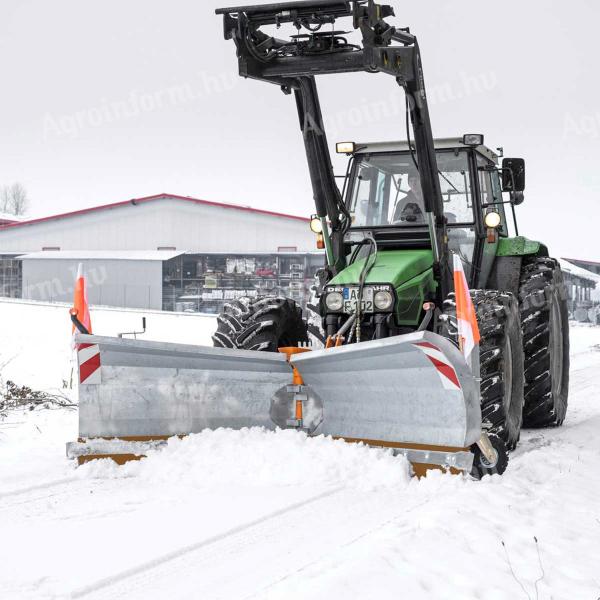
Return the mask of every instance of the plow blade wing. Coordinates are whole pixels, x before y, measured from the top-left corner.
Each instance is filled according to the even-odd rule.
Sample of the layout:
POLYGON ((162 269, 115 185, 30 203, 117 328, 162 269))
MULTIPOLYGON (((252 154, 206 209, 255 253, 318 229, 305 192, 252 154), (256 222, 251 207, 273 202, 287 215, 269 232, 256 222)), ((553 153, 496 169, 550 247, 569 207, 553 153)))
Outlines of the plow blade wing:
POLYGON ((262 426, 274 429, 269 413, 271 400, 277 390, 290 382, 292 373, 284 355, 273 353, 255 352, 87 335, 77 337, 80 381, 79 388, 79 437, 157 438, 199 432, 205 428, 262 426))
POLYGON ((316 432, 350 439, 391 443, 407 443, 435 446, 466 448, 477 441, 481 434, 481 416, 479 394, 479 384, 458 349, 449 340, 430 332, 425 331, 296 355, 291 359, 307 386, 323 400, 322 422, 316 432))

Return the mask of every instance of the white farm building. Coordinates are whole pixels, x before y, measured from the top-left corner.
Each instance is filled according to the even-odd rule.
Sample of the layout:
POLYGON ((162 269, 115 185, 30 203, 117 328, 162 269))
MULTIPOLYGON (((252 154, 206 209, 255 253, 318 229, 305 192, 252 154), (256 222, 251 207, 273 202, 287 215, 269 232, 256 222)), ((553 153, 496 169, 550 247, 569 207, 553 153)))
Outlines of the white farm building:
POLYGON ((83 263, 88 276, 90 302, 101 305, 173 310, 218 311, 224 302, 239 295, 258 294, 262 291, 276 289, 302 302, 315 270, 324 263, 322 254, 315 251, 315 236, 310 231, 308 218, 230 204, 226 204, 168 194, 160 194, 43 218, 0 225, 0 295, 15 296, 44 301, 70 301, 78 263, 83 263))

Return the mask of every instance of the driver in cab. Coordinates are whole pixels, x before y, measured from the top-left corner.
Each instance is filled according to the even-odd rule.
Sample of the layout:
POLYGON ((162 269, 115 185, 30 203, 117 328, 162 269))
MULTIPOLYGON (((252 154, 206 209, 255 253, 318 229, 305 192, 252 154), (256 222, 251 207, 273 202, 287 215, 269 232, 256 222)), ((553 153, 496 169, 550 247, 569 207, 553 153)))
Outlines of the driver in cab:
POLYGON ((409 224, 417 224, 425 222, 425 211, 423 195, 421 188, 419 175, 415 172, 408 173, 408 184, 409 190, 404 197, 397 202, 394 211, 392 219, 392 224, 406 223, 409 224))

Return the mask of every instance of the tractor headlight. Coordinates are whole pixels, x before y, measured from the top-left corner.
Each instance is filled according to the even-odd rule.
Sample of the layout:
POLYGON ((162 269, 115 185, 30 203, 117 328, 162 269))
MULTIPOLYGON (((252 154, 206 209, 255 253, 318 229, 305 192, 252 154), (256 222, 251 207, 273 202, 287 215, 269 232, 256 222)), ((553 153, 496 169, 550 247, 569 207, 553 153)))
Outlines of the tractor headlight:
POLYGON ((496 228, 500 225, 501 221, 501 217, 499 213, 494 211, 491 211, 486 214, 485 213, 484 222, 487 228, 496 228))
POLYGON ((469 146, 476 146, 483 145, 484 141, 484 137, 483 134, 465 134, 463 137, 463 144, 469 146))
POLYGON ((336 143, 336 153, 353 154, 355 151, 355 143, 353 142, 340 142, 336 143))
POLYGON ((318 234, 322 234, 323 232, 323 228, 322 223, 320 219, 317 215, 312 215, 310 221, 310 228, 313 233, 318 234))
POLYGON ((393 304, 394 299, 392 293, 389 291, 381 290, 376 292, 374 296, 374 306, 379 310, 385 311, 391 308, 393 304))
POLYGON ((327 309, 332 312, 338 312, 342 310, 343 304, 343 295, 339 292, 331 292, 326 295, 325 302, 327 309))

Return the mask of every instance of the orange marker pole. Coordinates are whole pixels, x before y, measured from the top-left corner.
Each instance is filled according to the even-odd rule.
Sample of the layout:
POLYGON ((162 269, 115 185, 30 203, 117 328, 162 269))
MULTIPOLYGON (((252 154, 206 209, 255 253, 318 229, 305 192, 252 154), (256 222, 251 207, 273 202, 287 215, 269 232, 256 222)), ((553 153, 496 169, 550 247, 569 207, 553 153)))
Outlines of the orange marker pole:
MULTIPOLYGON (((83 266, 80 262, 75 284, 74 293, 73 307, 70 312, 73 317, 74 315, 90 334, 92 333, 92 326, 88 303, 86 279, 83 270, 83 266)), ((72 327, 72 333, 75 333, 75 324, 72 327)))

